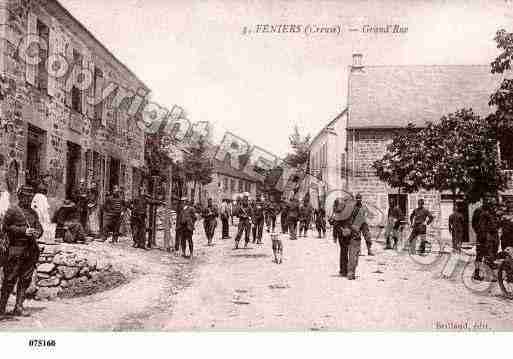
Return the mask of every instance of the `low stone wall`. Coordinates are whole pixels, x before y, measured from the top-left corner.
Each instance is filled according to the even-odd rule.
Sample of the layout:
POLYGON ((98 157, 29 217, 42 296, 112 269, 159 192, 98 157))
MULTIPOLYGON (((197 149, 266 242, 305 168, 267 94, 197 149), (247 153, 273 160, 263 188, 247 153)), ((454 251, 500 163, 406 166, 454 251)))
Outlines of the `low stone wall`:
POLYGON ((100 276, 106 273, 114 270, 113 266, 109 263, 107 259, 103 258, 100 253, 96 253, 87 249, 88 246, 68 244, 40 244, 41 252, 38 264, 28 294, 33 296, 37 300, 51 300, 56 298, 67 288, 78 285, 85 284, 90 281, 94 281, 100 276))

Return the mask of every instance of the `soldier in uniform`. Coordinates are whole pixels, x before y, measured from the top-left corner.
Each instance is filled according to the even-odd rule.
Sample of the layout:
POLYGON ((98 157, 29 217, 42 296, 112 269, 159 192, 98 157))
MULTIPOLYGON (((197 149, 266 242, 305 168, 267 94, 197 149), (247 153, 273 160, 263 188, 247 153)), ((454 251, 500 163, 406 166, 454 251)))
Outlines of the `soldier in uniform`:
POLYGON ((458 210, 456 206, 453 209, 453 213, 449 216, 448 223, 449 230, 452 237, 452 241, 453 251, 457 253, 461 252, 461 244, 463 240, 464 230, 464 218, 462 214, 458 210))
POLYGON ((245 243, 244 247, 246 248, 250 240, 251 222, 251 208, 249 204, 249 199, 248 196, 250 195, 245 193, 241 203, 236 207, 235 214, 239 219, 238 228, 238 232, 235 238, 235 249, 239 249, 238 248, 240 240, 244 232, 245 238, 245 243))
POLYGON ((310 226, 313 210, 313 209, 309 202, 304 201, 300 206, 299 211, 299 235, 300 237, 302 232, 304 237, 307 237, 308 231, 310 226))
POLYGON ((253 238, 253 243, 261 244, 263 232, 264 220, 265 222, 264 213, 264 202, 260 200, 254 203, 252 207, 252 217, 253 226, 252 230, 253 238))
POLYGON ((420 254, 425 254, 426 238, 425 240, 426 232, 426 226, 431 224, 433 222, 434 218, 430 211, 424 208, 424 200, 419 198, 418 203, 418 207, 411 213, 410 218, 410 222, 412 227, 412 231, 408 240, 410 248, 410 253, 415 254, 416 252, 416 240, 417 236, 421 236, 421 242, 419 250, 420 254))
POLYGON ((189 250, 190 258, 193 259, 193 252, 194 248, 193 241, 193 236, 195 227, 196 215, 195 211, 193 207, 187 203, 187 198, 182 196, 181 201, 183 206, 177 219, 177 227, 179 236, 181 243, 182 255, 186 258, 186 247, 188 244, 189 250))
POLYGON ((104 222, 102 234, 102 241, 106 241, 109 233, 113 233, 112 243, 118 242, 118 238, 120 234, 120 227, 121 223, 124 204, 120 194, 119 186, 114 186, 112 195, 109 195, 106 199, 104 206, 104 222))
POLYGON ((79 217, 79 220, 85 232, 88 233, 89 231, 88 225, 89 207, 88 208, 89 200, 89 195, 85 179, 81 179, 80 182, 79 188, 74 192, 72 200, 76 205, 79 217))
POLYGON ((37 241, 44 233, 36 212, 30 208, 31 202, 34 195, 34 189, 29 186, 23 186, 18 193, 19 202, 17 206, 13 206, 6 211, 4 219, 4 229, 9 240, 8 257, 3 269, 4 278, 0 293, 0 315, 4 315, 6 310, 7 301, 15 285, 17 285, 16 302, 13 315, 20 316, 26 316, 23 305, 26 291, 30 284, 38 261, 40 252, 37 241))
POLYGON ((281 207, 281 213, 280 218, 282 234, 286 234, 288 231, 288 207, 289 205, 286 200, 282 200, 281 207))
POLYGON ((129 207, 131 211, 130 225, 134 243, 133 246, 136 248, 146 249, 146 220, 147 216, 148 208, 150 201, 148 197, 145 192, 145 188, 141 186, 139 191, 139 195, 129 203, 129 207))
POLYGON ((274 234, 276 223, 276 218, 279 211, 279 209, 277 205, 274 200, 268 200, 265 206, 265 210, 267 222, 266 223, 267 228, 267 232, 273 232, 274 234))
POLYGON ((297 226, 299 215, 299 202, 297 198, 292 198, 289 203, 288 210, 287 208, 288 218, 288 229, 290 236, 290 240, 296 240, 297 238, 297 226))
POLYGON ((219 215, 218 207, 214 205, 210 197, 207 202, 207 206, 204 209, 202 213, 203 221, 204 228, 207 239, 207 246, 211 246, 216 226, 217 228, 217 218, 219 215))
POLYGON ((315 210, 314 214, 315 218, 316 228, 318 232, 319 238, 325 238, 326 234, 326 212, 324 206, 319 206, 319 208, 315 210))
POLYGON ((483 262, 491 269, 495 269, 496 265, 494 264, 497 254, 499 245, 498 228, 498 222, 489 199, 484 199, 482 207, 480 211, 477 226, 478 235, 477 238, 478 240, 476 248, 476 260, 475 271, 473 277, 474 280, 483 280, 480 274, 481 263, 483 262))

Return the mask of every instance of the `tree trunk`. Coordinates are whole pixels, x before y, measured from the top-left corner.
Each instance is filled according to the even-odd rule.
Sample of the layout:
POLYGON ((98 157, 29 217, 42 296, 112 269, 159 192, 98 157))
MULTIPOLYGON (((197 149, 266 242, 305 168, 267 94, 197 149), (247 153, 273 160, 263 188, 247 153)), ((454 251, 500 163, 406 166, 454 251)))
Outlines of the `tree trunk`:
POLYGON ((169 252, 170 251, 172 218, 171 217, 173 192, 172 191, 172 183, 173 185, 172 176, 172 166, 169 166, 168 176, 169 180, 166 189, 165 205, 164 228, 164 249, 169 252))

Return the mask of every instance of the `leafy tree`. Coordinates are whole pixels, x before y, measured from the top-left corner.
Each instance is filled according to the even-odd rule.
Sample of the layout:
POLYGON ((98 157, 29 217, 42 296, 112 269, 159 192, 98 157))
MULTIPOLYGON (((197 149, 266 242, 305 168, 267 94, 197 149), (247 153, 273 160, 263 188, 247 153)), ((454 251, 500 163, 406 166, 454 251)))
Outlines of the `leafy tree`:
POLYGON ((465 200, 470 203, 475 203, 483 197, 505 189, 507 181, 498 158, 496 142, 493 136, 494 130, 486 119, 481 118, 473 113, 471 109, 463 109, 443 117, 436 123, 429 122, 424 129, 418 129, 409 124, 404 133, 396 137, 388 147, 384 157, 373 164, 379 178, 393 187, 402 189, 409 193, 423 189, 427 190, 450 191, 454 196, 463 195, 465 200))
POLYGON ((191 201, 194 202, 195 198, 194 198, 198 184, 206 185, 212 182, 213 167, 213 163, 208 154, 208 148, 203 138, 200 138, 196 144, 192 144, 187 148, 187 152, 184 156, 184 160, 182 166, 186 180, 193 182, 193 191, 191 201))
POLYGON ((303 170, 307 171, 310 154, 310 143, 311 137, 309 134, 304 136, 300 133, 298 126, 295 125, 293 134, 289 136, 289 142, 291 147, 293 151, 285 156, 285 162, 292 167, 303 170))

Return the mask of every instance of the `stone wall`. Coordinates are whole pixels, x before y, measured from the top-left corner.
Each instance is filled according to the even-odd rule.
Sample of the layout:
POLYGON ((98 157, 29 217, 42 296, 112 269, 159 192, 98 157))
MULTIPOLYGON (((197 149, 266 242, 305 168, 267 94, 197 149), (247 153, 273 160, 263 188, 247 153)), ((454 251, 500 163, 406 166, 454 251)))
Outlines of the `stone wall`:
MULTIPOLYGON (((373 162, 381 158, 384 154, 386 150, 386 146, 392 141, 395 131, 393 130, 379 129, 381 130, 348 130, 348 171, 349 175, 348 190, 353 193, 361 193, 365 201, 383 213, 385 219, 389 208, 388 201, 388 194, 396 194, 399 190, 391 188, 383 182, 378 179, 375 171, 372 167, 373 162)), ((425 207, 429 209, 435 217, 435 221, 428 231, 428 235, 432 237, 438 237, 440 233, 439 229, 440 225, 440 204, 441 198, 440 193, 433 191, 423 191, 413 194, 408 194, 407 207, 407 215, 409 216, 417 204, 418 199, 423 198, 425 202, 425 207)))
POLYGON ((56 298, 61 294, 63 290, 71 286, 83 284, 89 281, 93 281, 99 276, 114 269, 111 263, 103 258, 97 253, 87 250, 87 246, 67 244, 45 244, 40 245, 41 253, 30 291, 30 295, 34 295, 36 300, 51 300, 56 298))

